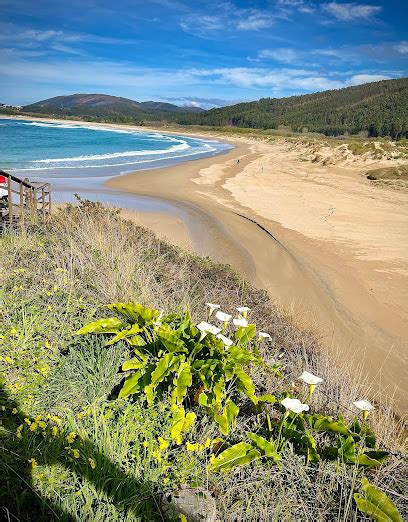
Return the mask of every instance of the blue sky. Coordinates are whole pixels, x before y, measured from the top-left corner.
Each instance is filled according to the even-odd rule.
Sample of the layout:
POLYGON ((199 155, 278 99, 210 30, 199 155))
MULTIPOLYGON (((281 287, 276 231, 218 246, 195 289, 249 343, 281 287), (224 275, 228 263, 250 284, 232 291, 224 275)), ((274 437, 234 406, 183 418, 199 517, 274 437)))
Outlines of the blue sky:
POLYGON ((264 97, 279 97, 348 86, 383 79, 407 76, 408 50, 408 1, 401 0, 357 2, 292 0, 237 1, 165 0, 0 0, 0 102, 23 104, 54 96, 82 92, 106 93, 141 100, 163 100, 183 105, 199 105, 205 108, 264 97))

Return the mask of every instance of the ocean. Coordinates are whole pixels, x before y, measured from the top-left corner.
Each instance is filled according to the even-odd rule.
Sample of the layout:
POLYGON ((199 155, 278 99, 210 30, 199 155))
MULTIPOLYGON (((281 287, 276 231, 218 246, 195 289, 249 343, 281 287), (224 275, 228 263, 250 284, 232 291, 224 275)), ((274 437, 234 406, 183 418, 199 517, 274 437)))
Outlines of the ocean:
POLYGON ((111 191, 103 187, 103 183, 110 177, 134 171, 164 167, 189 160, 207 157, 224 152, 232 147, 219 141, 167 134, 160 132, 118 129, 108 127, 67 123, 53 123, 31 120, 5 119, 0 117, 0 168, 19 177, 51 182, 57 201, 71 201, 73 193, 84 193, 88 197, 93 194, 93 199, 113 202, 111 191))

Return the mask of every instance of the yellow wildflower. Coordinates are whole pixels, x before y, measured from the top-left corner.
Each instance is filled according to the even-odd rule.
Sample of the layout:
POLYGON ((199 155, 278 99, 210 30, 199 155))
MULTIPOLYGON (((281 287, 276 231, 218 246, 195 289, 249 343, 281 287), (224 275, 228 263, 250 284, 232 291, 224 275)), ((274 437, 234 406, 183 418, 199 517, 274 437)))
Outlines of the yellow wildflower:
POLYGON ((169 445, 168 441, 167 441, 161 437, 158 437, 159 444, 160 450, 166 450, 169 446, 169 445))
POLYGON ((29 459, 28 461, 31 465, 32 468, 38 467, 36 466, 38 465, 35 459, 33 458, 29 459))
POLYGON ((17 428, 16 433, 17 438, 22 438, 22 433, 21 433, 23 429, 24 425, 22 424, 17 428))
POLYGON ((58 436, 59 432, 59 428, 57 426, 53 426, 51 431, 53 436, 58 436))
POLYGON ((182 513, 180 513, 179 516, 180 522, 188 522, 186 515, 182 513))
POLYGON ((76 437, 76 433, 74 432, 70 432, 66 437, 66 441, 70 444, 72 444, 74 441, 76 437))
POLYGON ((78 449, 74 449, 73 451, 72 449, 72 453, 74 457, 74 458, 79 459, 80 455, 79 451, 78 449))
POLYGON ((211 445, 211 440, 208 438, 207 438, 204 444, 205 448, 209 448, 211 445))
POLYGON ((143 445, 146 449, 149 445, 147 441, 144 441, 143 444, 143 445))
POLYGON ((4 361, 10 364, 14 362, 13 360, 10 356, 6 356, 4 360, 6 360, 4 361))
POLYGON ((37 430, 38 426, 39 425, 35 422, 33 422, 32 424, 31 422, 30 428, 31 432, 32 430, 33 432, 37 430))
POLYGON ((96 461, 92 458, 88 458, 89 463, 92 469, 95 469, 96 467, 96 461))
POLYGON ((40 428, 45 429, 47 426, 46 422, 42 421, 40 421, 39 420, 38 425, 40 428))
POLYGON ((50 344, 48 340, 45 341, 45 346, 46 348, 50 348, 50 344))
POLYGON ((49 371, 49 367, 48 365, 44 365, 44 366, 40 368, 39 372, 45 377, 47 376, 49 371))
POLYGON ((48 311, 52 311, 53 307, 50 305, 48 305, 47 308, 48 311))
POLYGON ((198 443, 192 443, 188 442, 187 441, 186 446, 187 451, 192 452, 199 451, 200 447, 200 444, 198 443))
POLYGON ((16 328, 14 327, 10 330, 9 334, 10 332, 10 336, 11 334, 12 336, 17 334, 18 333, 16 328))
POLYGON ((165 477, 163 480, 163 484, 165 484, 165 485, 169 483, 170 481, 169 477, 165 477))
POLYGON ((161 457, 161 452, 159 451, 154 451, 153 450, 152 455, 157 461, 157 462, 161 462, 162 458, 161 457))
POLYGON ((14 415, 18 413, 18 412, 17 408, 13 408, 12 410, 12 414, 14 415))
POLYGON ((29 427, 31 424, 31 422, 29 418, 25 418, 24 420, 29 427))

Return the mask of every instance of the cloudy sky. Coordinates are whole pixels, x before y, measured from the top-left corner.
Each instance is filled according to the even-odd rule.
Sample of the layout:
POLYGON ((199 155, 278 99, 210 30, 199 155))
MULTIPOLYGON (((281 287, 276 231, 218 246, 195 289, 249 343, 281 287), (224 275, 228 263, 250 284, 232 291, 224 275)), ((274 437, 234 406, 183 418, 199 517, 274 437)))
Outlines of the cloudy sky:
POLYGON ((217 106, 264 97, 280 97, 348 86, 377 80, 407 76, 408 50, 408 2, 403 0, 371 0, 367 3, 337 1, 279 0, 218 2, 210 0, 0 0, 0 102, 24 104, 54 96, 82 92, 103 93, 127 97, 137 100, 164 100, 183 105, 217 106))

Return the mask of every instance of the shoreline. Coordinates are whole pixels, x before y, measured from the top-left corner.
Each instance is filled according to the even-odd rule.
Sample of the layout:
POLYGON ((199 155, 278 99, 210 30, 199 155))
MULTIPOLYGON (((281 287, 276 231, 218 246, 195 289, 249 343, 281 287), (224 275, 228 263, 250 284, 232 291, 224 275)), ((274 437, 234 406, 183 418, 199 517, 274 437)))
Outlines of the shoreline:
POLYGON ((10 119, 42 122, 68 124, 75 124, 83 126, 108 127, 113 129, 147 131, 151 131, 160 133, 177 135, 202 139, 206 140, 207 138, 211 139, 213 138, 223 142, 232 144, 236 141, 234 137, 228 137, 225 139, 221 136, 215 133, 207 132, 203 134, 185 131, 185 129, 180 129, 180 132, 172 128, 149 126, 108 123, 96 122, 80 120, 63 119, 44 117, 38 118, 21 115, 4 115, 0 113, 0 119, 10 119))
POLYGON ((139 171, 110 178, 104 183, 106 187, 168 203, 177 211, 156 212, 125 210, 125 217, 129 217, 173 243, 232 266, 255 286, 267 290, 274 300, 306 325, 311 325, 322 333, 324 344, 340 355, 345 362, 355 361, 357 376, 360 372, 371 386, 373 399, 381 402, 385 399, 394 402, 394 408, 403 414, 408 410, 406 398, 408 391, 405 375, 408 369, 404 350, 408 343, 407 314, 408 292, 408 266, 404 258, 408 248, 403 232, 408 225, 408 208, 400 194, 380 187, 373 187, 360 175, 363 167, 339 166, 321 167, 299 161, 299 150, 292 150, 279 143, 273 144, 241 136, 226 138, 205 132, 205 136, 195 133, 145 127, 41 118, 45 121, 150 131, 219 140, 234 146, 232 150, 206 158, 194 159, 171 166, 139 171))

